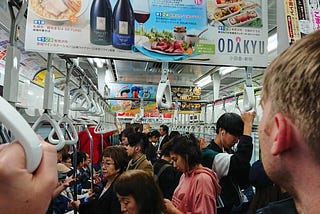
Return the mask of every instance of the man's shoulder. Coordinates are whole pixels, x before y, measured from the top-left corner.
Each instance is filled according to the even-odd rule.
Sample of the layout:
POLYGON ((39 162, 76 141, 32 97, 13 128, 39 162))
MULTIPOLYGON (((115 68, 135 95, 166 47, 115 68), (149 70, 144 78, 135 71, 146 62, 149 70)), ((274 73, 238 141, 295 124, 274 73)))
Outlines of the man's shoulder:
POLYGON ((269 203, 266 207, 260 208, 262 209, 257 210, 256 214, 283 214, 285 210, 285 213, 288 214, 296 214, 298 213, 296 209, 294 201, 292 197, 288 197, 288 198, 282 200, 269 203))
POLYGON ((213 141, 207 146, 207 148, 212 150, 218 153, 219 153, 223 152, 219 146, 213 141))

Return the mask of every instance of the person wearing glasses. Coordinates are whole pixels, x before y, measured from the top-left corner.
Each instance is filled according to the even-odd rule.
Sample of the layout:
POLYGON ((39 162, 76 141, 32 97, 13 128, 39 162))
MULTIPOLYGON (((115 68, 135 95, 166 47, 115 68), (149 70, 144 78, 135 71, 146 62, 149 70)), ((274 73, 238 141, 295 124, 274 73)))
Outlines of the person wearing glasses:
POLYGON ((127 164, 127 155, 126 151, 123 147, 115 146, 110 146, 103 151, 101 163, 101 168, 103 179, 102 177, 103 183, 103 189, 100 194, 99 194, 92 200, 87 203, 82 203, 78 200, 71 203, 73 207, 77 209, 80 214, 100 214, 104 213, 121 214, 120 204, 115 193, 113 189, 113 185, 116 179, 125 171, 127 164))

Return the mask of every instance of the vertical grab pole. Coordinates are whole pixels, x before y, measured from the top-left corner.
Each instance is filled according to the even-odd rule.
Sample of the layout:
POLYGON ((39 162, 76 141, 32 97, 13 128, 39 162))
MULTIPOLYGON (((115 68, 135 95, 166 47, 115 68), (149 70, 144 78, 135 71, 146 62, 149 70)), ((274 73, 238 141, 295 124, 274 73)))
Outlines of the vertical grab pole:
POLYGON ((10 44, 7 48, 5 70, 4 81, 3 96, 11 105, 15 106, 18 100, 18 89, 19 73, 21 54, 20 50, 16 46, 19 39, 19 24, 23 18, 28 5, 27 0, 23 0, 21 7, 16 16, 15 16, 12 4, 8 2, 11 19, 11 24, 10 35, 9 40, 10 44))
MULTIPOLYGON (((77 150, 76 145, 72 145, 73 153, 73 165, 74 167, 73 176, 76 182, 75 183, 73 194, 73 200, 75 201, 79 200, 77 198, 78 191, 77 190, 77 172, 76 168, 77 162, 77 150)), ((78 209, 74 208, 74 214, 77 214, 77 210, 78 209)))
MULTIPOLYGON (((84 125, 86 126, 84 126, 89 138, 90 144, 90 149, 91 165, 93 169, 93 140, 92 136, 89 131, 87 124, 84 125)), ((93 170, 91 170, 90 173, 91 181, 91 185, 90 187, 93 192, 93 170)))

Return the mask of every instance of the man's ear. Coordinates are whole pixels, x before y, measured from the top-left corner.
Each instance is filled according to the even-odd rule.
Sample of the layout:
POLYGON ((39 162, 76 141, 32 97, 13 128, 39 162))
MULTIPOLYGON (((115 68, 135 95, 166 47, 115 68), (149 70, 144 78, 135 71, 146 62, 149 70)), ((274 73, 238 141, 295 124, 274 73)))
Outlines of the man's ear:
POLYGON ((219 132, 217 133, 224 134, 224 129, 220 127, 219 130, 219 132))
POLYGON ((277 113, 274 117, 274 125, 272 133, 273 140, 273 144, 271 150, 272 155, 277 155, 289 149, 293 144, 292 132, 293 130, 292 124, 288 118, 284 115, 281 113, 277 113))
POLYGON ((135 146, 135 150, 136 152, 140 152, 141 150, 141 146, 139 144, 135 146))

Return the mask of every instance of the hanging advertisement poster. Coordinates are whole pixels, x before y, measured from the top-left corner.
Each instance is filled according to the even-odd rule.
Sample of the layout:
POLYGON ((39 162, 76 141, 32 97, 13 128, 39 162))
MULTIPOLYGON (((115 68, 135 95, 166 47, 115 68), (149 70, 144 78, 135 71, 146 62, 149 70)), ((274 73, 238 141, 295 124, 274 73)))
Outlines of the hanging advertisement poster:
POLYGON ((287 48, 289 44, 290 45, 294 43, 302 37, 316 30, 320 30, 320 0, 285 0, 285 1, 277 3, 277 6, 280 8, 277 15, 278 29, 286 29, 286 31, 278 30, 279 38, 282 44, 285 44, 283 48, 287 48), (284 12, 284 16, 280 13, 284 12))
POLYGON ((108 1, 104 0, 29 0, 25 48, 32 51, 95 57, 104 57, 116 59, 128 59, 148 61, 153 60, 167 61, 186 60, 190 63, 209 65, 227 65, 265 67, 267 63, 267 40, 268 34, 267 11, 267 1, 257 0, 178 0, 112 0, 108 1))
MULTIPOLYGON (((299 25, 299 19, 297 3, 295 0, 285 0, 284 3, 285 5, 284 10, 285 8, 286 22, 288 24, 286 24, 288 35, 288 40, 290 45, 301 38, 300 30, 299 25)), ((300 6, 300 16, 302 19, 302 9, 300 6)))
POLYGON ((171 87, 173 99, 175 100, 179 100, 178 105, 179 105, 178 108, 180 111, 190 111, 197 112, 201 111, 201 103, 195 102, 193 102, 201 99, 201 88, 199 87, 178 87, 172 86, 174 87, 171 87))
POLYGON ((109 103, 111 107, 111 111, 117 112, 118 116, 129 117, 134 117, 140 110, 140 102, 143 97, 144 100, 142 106, 144 110, 145 116, 150 117, 158 117, 159 113, 156 107, 155 99, 156 95, 157 87, 152 85, 148 85, 126 84, 120 84, 110 83, 109 87, 110 89, 110 99, 109 103), (113 100, 112 98, 117 98, 113 100))
POLYGON ((209 29, 209 31, 216 47, 216 52, 213 60, 217 62, 221 62, 225 61, 224 65, 249 66, 259 66, 264 67, 268 64, 266 60, 268 55, 267 46, 268 32, 267 7, 267 1, 259 0, 248 1, 246 0, 207 0, 207 14, 209 29))
POLYGON ((312 31, 315 31, 320 29, 320 0, 310 0, 305 2, 310 2, 305 4, 307 4, 307 8, 309 20, 312 26, 312 31))
POLYGON ((7 50, 7 46, 11 45, 10 44, 8 39, 8 35, 4 30, 0 29, 0 70, 3 70, 4 72, 5 64, 5 59, 7 50))

